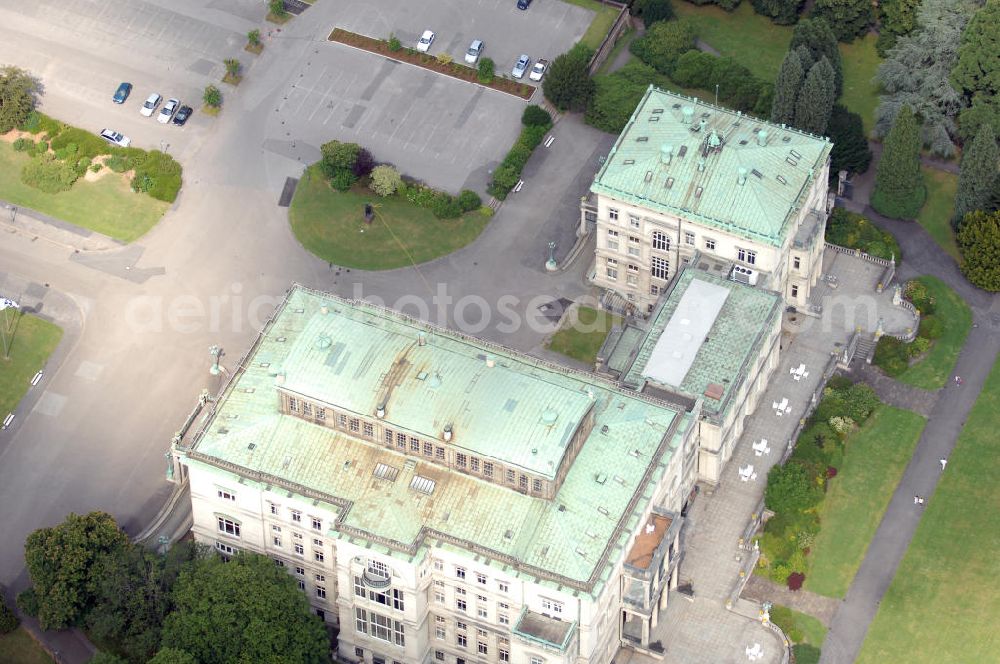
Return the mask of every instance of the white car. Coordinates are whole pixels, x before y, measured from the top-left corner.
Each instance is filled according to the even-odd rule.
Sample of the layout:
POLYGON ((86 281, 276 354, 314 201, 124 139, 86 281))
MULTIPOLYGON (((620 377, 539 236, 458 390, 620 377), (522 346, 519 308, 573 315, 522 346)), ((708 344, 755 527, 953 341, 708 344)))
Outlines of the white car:
POLYGON ((140 113, 142 116, 149 117, 154 113, 162 98, 158 93, 151 93, 140 109, 140 113))
POLYGON ((100 136, 110 143, 122 147, 128 147, 130 144, 130 139, 121 133, 108 129, 104 129, 100 132, 100 136))
POLYGON ((516 63, 512 70, 512 76, 516 79, 522 79, 530 63, 530 59, 528 55, 522 54, 516 63))
POLYGON ((417 43, 416 50, 422 52, 427 52, 435 39, 435 33, 430 30, 425 30, 417 43))
POLYGON ((163 106, 160 110, 157 116, 157 121, 160 123, 165 124, 169 123, 180 104, 179 100, 171 97, 163 106))
POLYGON ((547 60, 543 59, 539 59, 532 68, 529 74, 530 80, 537 81, 541 80, 549 64, 547 60))
POLYGON ((465 62, 469 64, 476 64, 484 49, 484 45, 483 41, 477 39, 472 42, 465 55, 465 62))

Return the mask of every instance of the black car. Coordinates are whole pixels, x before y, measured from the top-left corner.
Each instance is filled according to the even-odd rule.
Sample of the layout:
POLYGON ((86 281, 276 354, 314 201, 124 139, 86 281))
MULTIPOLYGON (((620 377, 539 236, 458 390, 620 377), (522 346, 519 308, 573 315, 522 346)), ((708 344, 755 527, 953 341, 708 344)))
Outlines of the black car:
POLYGON ((522 10, 526 10, 529 6, 531 4, 532 0, 518 0, 517 4, 517 8, 522 10))
POLYGON ((172 124, 179 126, 183 126, 192 114, 192 107, 184 105, 186 106, 181 106, 172 119, 172 124))
POLYGON ((128 97, 132 89, 132 84, 127 82, 122 82, 117 89, 113 97, 113 102, 119 104, 123 104, 128 97))

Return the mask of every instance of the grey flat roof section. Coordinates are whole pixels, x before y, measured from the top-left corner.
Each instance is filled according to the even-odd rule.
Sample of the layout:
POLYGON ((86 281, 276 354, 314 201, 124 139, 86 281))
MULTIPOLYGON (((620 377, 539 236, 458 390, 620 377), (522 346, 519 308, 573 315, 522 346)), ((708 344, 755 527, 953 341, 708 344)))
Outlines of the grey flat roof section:
POLYGON ((727 288, 695 278, 691 282, 655 346, 642 372, 644 376, 666 385, 679 386, 692 366, 701 346, 716 320, 730 292, 727 288))

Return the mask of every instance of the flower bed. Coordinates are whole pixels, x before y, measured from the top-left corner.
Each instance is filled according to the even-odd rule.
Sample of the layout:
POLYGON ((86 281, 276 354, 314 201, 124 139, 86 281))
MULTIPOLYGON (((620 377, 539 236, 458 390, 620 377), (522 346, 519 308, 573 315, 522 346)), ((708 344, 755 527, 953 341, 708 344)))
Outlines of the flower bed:
POLYGON ((477 70, 455 62, 444 62, 434 56, 418 52, 410 48, 400 48, 395 51, 391 50, 388 41, 374 38, 344 30, 336 27, 329 36, 328 40, 352 46, 392 59, 405 62, 461 80, 479 85, 517 96, 527 100, 533 95, 535 88, 527 84, 503 78, 496 78, 490 83, 481 83, 477 77, 477 70))

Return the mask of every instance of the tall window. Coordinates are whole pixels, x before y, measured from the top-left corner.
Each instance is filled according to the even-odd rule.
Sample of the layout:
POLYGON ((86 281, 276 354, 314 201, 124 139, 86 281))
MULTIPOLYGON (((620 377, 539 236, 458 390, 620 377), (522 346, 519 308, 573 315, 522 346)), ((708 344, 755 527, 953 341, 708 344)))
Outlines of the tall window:
POLYGON ((293 398, 289 398, 288 403, 290 412, 298 412, 298 403, 297 399, 293 398))
POLYGON ((793 259, 793 267, 796 269, 800 269, 801 265, 801 261, 800 257, 796 256, 793 259))
POLYGON ((756 252, 754 251, 741 248, 737 248, 737 255, 739 261, 745 262, 749 264, 755 264, 756 260, 756 252))
POLYGON ((220 516, 217 517, 218 529, 221 532, 236 537, 240 537, 240 523, 224 517, 220 516))
POLYGON ((388 566, 383 562, 373 559, 369 559, 367 565, 368 572, 372 574, 386 579, 390 578, 390 572, 388 566))
POLYGON ((685 235, 685 244, 693 246, 695 245, 695 234, 692 232, 685 232, 684 237, 685 235))
POLYGON ((629 218, 629 223, 630 227, 636 229, 640 228, 640 220, 638 216, 630 213, 629 218))
POLYGON ((619 251, 619 245, 618 241, 619 233, 618 231, 612 229, 608 229, 607 245, 606 245, 609 250, 615 251, 619 251))
POLYGON ((710 238, 706 238, 705 241, 705 245, 706 249, 714 251, 716 249, 716 245, 715 240, 710 238))
POLYGON ((628 241, 628 254, 632 256, 641 256, 641 251, 640 238, 633 236, 629 236, 628 241))
POLYGON ((302 405, 302 414, 307 417, 312 416, 312 405, 304 402, 302 405))
POLYGON ((312 524, 312 528, 316 530, 322 530, 322 520, 316 517, 311 517, 312 524))
POLYGON ((655 231, 652 236, 652 246, 653 250, 666 251, 670 250, 670 239, 666 234, 659 231, 655 231))
POLYGON ((463 567, 455 567, 456 577, 460 579, 465 579, 466 577, 466 569, 463 567))
POLYGON ((655 278, 667 280, 669 272, 669 261, 663 257, 653 256, 651 263, 651 275, 655 278))
POLYGON ((372 437, 374 432, 373 425, 366 421, 363 425, 363 435, 367 437, 372 437))
POLYGON ((291 518, 293 522, 301 522, 302 519, 302 515, 301 511, 291 510, 291 518))
POLYGON ((608 213, 609 219, 613 221, 617 221, 619 217, 619 211, 614 208, 609 208, 608 213))

